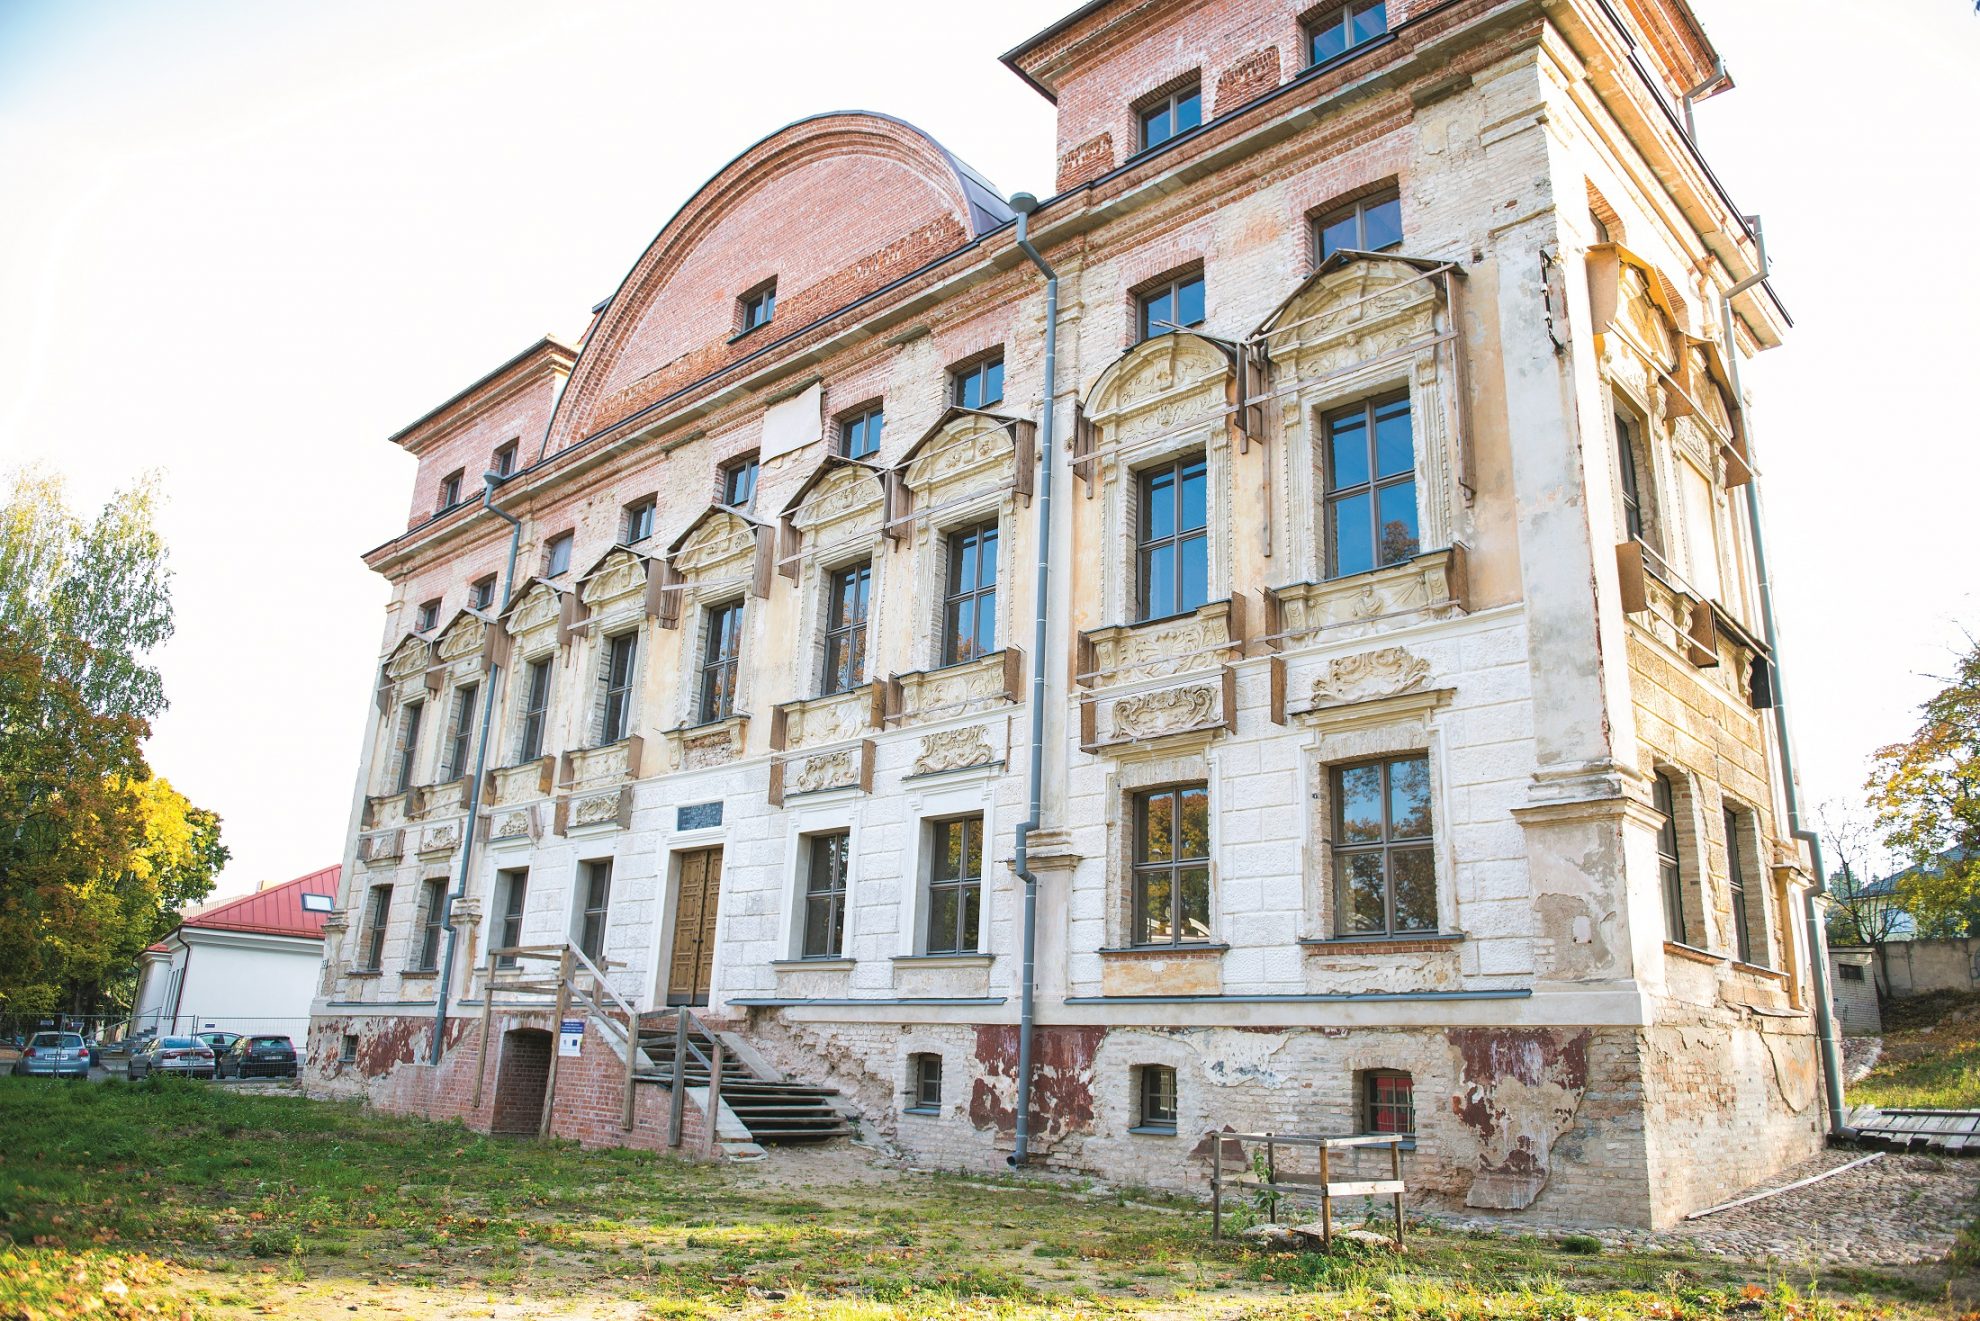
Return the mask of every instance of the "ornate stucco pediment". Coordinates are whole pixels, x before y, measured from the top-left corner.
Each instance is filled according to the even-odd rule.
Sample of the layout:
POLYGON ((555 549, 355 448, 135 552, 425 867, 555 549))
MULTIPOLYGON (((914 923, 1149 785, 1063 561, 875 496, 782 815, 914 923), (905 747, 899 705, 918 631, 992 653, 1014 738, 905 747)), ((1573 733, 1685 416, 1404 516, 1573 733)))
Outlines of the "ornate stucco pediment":
POLYGON ((1208 684, 1197 684, 1140 693, 1121 698, 1114 705, 1110 716, 1114 740, 1147 740, 1175 733, 1196 730, 1222 721, 1219 712, 1219 687, 1208 684))
POLYGON ((1312 684, 1312 699, 1317 706, 1390 696, 1419 689, 1431 675, 1428 661, 1400 647, 1386 647, 1329 660, 1312 684))
POLYGON ((539 580, 528 584, 513 600, 505 617, 506 629, 512 637, 520 637, 554 625, 559 617, 561 609, 561 593, 548 583, 539 580))
POLYGON ((982 725, 969 725, 937 731, 922 737, 911 771, 915 775, 932 774, 986 765, 996 760, 999 754, 992 741, 989 727, 982 725))
POLYGON ((1234 357, 1222 344, 1195 333, 1174 332, 1141 342, 1104 370, 1087 392, 1084 405, 1087 416, 1117 439, 1165 431, 1183 425, 1200 416, 1205 422, 1221 422, 1234 379, 1234 357))
POLYGON ((1423 263, 1371 254, 1354 254, 1356 260, 1330 263, 1303 284, 1261 326, 1274 361, 1297 365, 1299 375, 1313 375, 1341 369, 1400 348, 1432 334, 1444 295, 1440 280, 1423 263))
POLYGON ((785 512, 795 529, 808 534, 829 530, 835 536, 852 535, 862 530, 877 529, 882 511, 883 487, 872 469, 842 460, 830 459, 803 485, 785 512))
POLYGON ((389 653, 385 666, 387 676, 395 682, 403 682, 422 675, 431 663, 432 647, 426 640, 409 634, 389 653))
POLYGON ((755 553, 757 525, 729 509, 715 505, 701 515, 674 544, 670 555, 675 569, 686 577, 717 574, 726 569, 740 570, 740 564, 755 553))
POLYGON ((1006 480, 1012 476, 1016 453, 1014 419, 978 411, 953 408, 904 456, 899 468, 904 485, 918 492, 934 488, 968 485, 972 479, 1006 480))
POLYGON ((597 562, 579 581, 580 598, 592 611, 602 611, 644 591, 647 580, 647 563, 645 558, 624 547, 615 547, 597 562))
POLYGON ((487 623, 482 617, 468 610, 461 610, 436 639, 435 646, 439 659, 450 664, 475 656, 484 648, 487 635, 487 623))

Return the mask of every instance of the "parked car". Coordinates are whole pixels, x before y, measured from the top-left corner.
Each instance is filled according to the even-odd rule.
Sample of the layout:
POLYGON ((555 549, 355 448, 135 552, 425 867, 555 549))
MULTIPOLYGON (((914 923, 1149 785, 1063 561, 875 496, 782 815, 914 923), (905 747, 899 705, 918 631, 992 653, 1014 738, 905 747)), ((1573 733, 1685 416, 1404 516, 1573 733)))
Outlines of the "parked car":
POLYGON ((238 1038, 230 1049, 216 1059, 216 1074, 217 1078, 279 1077, 296 1078, 298 1069, 298 1056, 292 1040, 285 1035, 252 1035, 238 1038))
POLYGON ((67 1032, 39 1032, 29 1041, 10 1071, 16 1076, 47 1076, 86 1079, 90 1068, 89 1051, 80 1034, 67 1032))
POLYGON ((241 1039, 242 1034, 217 1030, 209 1030, 193 1033, 194 1037, 205 1044, 214 1052, 216 1059, 229 1051, 237 1041, 241 1039))
POLYGON ((153 1040, 145 1050, 134 1052, 126 1064, 127 1076, 135 1080, 156 1073, 212 1079, 215 1075, 215 1056, 211 1047, 196 1037, 163 1037, 153 1040))

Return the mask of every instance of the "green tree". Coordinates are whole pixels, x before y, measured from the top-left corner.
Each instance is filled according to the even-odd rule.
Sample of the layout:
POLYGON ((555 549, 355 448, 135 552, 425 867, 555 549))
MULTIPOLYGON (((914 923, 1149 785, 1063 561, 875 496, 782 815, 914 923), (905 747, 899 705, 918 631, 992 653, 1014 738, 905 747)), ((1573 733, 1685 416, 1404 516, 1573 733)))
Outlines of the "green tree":
POLYGON ((1866 787, 1883 842, 1906 867, 1897 885, 1901 904, 1917 921, 1921 934, 1968 935, 1980 930, 1980 644, 1972 644, 1940 691, 1922 705, 1920 724, 1909 738, 1877 751, 1866 787))

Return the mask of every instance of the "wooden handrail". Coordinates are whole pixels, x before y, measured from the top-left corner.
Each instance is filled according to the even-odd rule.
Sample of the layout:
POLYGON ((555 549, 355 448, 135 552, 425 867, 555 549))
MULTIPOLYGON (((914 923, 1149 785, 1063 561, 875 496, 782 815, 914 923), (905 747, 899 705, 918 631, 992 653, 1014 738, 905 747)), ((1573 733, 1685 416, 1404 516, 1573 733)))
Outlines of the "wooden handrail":
MULTIPOLYGON (((1276 1224, 1279 1187, 1319 1191, 1323 1247, 1332 1247, 1332 1201, 1335 1197, 1392 1196, 1396 1244, 1400 1250, 1405 1233, 1401 1157, 1403 1144, 1415 1141, 1412 1134, 1370 1134, 1334 1137, 1302 1134, 1243 1134, 1213 1131, 1209 1136, 1214 1144, 1211 1165, 1213 1238, 1220 1238, 1225 1178, 1224 1142, 1264 1144, 1265 1168, 1264 1177, 1238 1177, 1236 1184, 1267 1189, 1271 1218, 1276 1224), (1385 1180, 1354 1179, 1343 1181, 1332 1179, 1329 1157, 1332 1151, 1386 1146, 1390 1155, 1390 1177, 1385 1180), (1318 1177, 1293 1173, 1282 1175, 1277 1170, 1277 1147, 1312 1148, 1318 1153, 1318 1177)), ((1245 1159, 1243 1168, 1253 1169, 1251 1158, 1245 1159)))

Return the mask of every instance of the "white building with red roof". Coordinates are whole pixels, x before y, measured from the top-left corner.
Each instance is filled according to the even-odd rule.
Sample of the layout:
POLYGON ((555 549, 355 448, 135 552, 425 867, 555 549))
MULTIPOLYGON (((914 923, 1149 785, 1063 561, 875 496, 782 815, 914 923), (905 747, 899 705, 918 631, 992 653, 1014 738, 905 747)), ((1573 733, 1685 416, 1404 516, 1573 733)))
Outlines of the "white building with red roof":
POLYGON ((300 1047, 306 1036, 311 998, 316 991, 322 959, 324 922, 335 903, 341 868, 333 866, 187 913, 173 932, 146 951, 132 1018, 131 1033, 182 1034, 213 1029, 244 1033, 263 1032, 290 1035, 300 1047))

